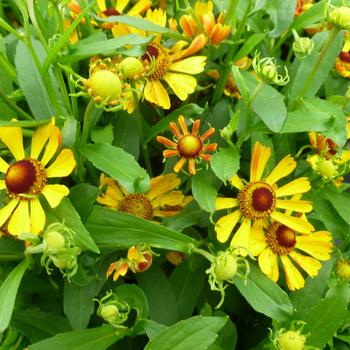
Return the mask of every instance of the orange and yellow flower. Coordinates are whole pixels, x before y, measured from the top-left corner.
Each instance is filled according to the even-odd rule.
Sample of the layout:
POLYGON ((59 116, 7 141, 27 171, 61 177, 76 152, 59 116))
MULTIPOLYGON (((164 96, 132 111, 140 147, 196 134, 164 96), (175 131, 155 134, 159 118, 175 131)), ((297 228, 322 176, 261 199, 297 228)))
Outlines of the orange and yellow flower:
POLYGON ((57 184, 48 184, 48 180, 52 178, 58 178, 68 176, 72 171, 76 164, 71 149, 63 149, 53 161, 53 159, 60 146, 61 140, 60 130, 55 126, 54 119, 53 121, 37 129, 32 138, 31 143, 30 152, 26 152, 24 148, 22 130, 20 127, 0 127, 0 139, 14 156, 16 162, 10 163, 6 162, 3 158, 0 158, 0 172, 4 174, 4 179, 0 181, 0 189, 6 190, 9 201, 4 207, 0 209, 0 226, 7 224, 8 232, 13 235, 17 235, 30 232, 34 234, 38 234, 44 229, 46 218, 45 213, 40 202, 41 194, 45 197, 51 208, 57 207, 65 196, 69 195, 69 190, 65 185, 57 184))
POLYGON ((278 223, 298 232, 305 233, 311 233, 314 229, 312 225, 304 219, 288 215, 277 210, 278 209, 286 209, 295 211, 299 213, 306 213, 312 211, 312 204, 308 201, 297 199, 287 199, 291 195, 304 193, 310 190, 310 183, 306 177, 298 178, 280 187, 276 184, 279 180, 289 175, 296 167, 296 161, 289 155, 283 158, 275 167, 268 176, 263 176, 268 161, 271 155, 271 149, 256 142, 253 148, 251 159, 250 172, 250 181, 246 183, 237 175, 233 176, 230 180, 231 185, 235 187, 239 192, 236 198, 231 198, 219 197, 216 201, 216 210, 228 209, 233 211, 222 217, 218 220, 215 226, 215 230, 217 234, 217 239, 221 242, 226 242, 234 230, 237 224, 239 225, 231 241, 231 246, 235 246, 245 248, 240 250, 241 254, 247 254, 252 233, 265 223, 270 219, 277 221, 278 223))
POLYGON ((170 149, 163 151, 163 157, 168 158, 174 156, 181 156, 180 160, 175 165, 173 170, 177 173, 182 170, 186 162, 188 161, 188 169, 190 174, 193 175, 197 173, 195 167, 196 161, 200 159, 209 162, 212 156, 205 153, 214 151, 218 148, 216 143, 204 145, 204 142, 215 133, 215 128, 210 128, 201 136, 197 136, 200 128, 200 120, 198 119, 194 121, 191 133, 189 131, 184 117, 180 116, 178 120, 181 130, 180 132, 175 122, 170 122, 169 127, 175 137, 175 141, 170 140, 162 136, 157 136, 157 141, 170 149))
POLYGON ((104 192, 97 198, 97 202, 110 208, 138 216, 147 220, 151 220, 155 217, 166 217, 173 216, 179 213, 181 209, 191 201, 192 197, 183 195, 181 191, 175 189, 179 187, 181 181, 174 173, 158 176, 151 179, 150 190, 144 194, 138 193, 134 194, 130 194, 118 183, 101 173, 100 187, 104 192))

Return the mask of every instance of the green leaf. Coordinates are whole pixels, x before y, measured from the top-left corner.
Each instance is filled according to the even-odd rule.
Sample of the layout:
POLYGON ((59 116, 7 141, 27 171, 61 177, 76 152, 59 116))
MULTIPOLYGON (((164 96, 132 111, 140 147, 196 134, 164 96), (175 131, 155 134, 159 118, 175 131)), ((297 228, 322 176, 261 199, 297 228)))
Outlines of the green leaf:
POLYGON ((326 3, 321 1, 322 2, 315 3, 306 11, 300 16, 295 18, 295 19, 291 27, 292 28, 298 31, 298 30, 310 27, 316 23, 322 22, 324 18, 324 14, 326 3))
POLYGON ((158 264, 153 264, 151 268, 144 273, 137 275, 138 284, 139 284, 146 296, 148 302, 150 319, 159 323, 166 325, 174 324, 179 318, 179 313, 174 292, 165 273, 158 264))
POLYGON ((350 295, 350 286, 346 283, 344 283, 330 288, 324 299, 319 302, 306 316, 303 320, 306 322, 305 328, 303 329, 303 333, 308 334, 307 344, 323 349, 329 340, 330 341, 337 330, 341 325, 347 313, 347 309, 350 295))
POLYGON ((143 242, 155 247, 169 250, 173 250, 187 253, 189 244, 198 245, 195 240, 183 234, 172 231, 160 225, 129 214, 101 207, 95 206, 92 211, 87 221, 86 226, 95 241, 100 247, 117 249, 122 248, 126 249, 133 245, 143 242))
POLYGON ((235 284, 239 291, 253 308, 255 310, 275 320, 282 321, 287 321, 294 310, 286 292, 281 289, 277 284, 263 274, 257 266, 250 264, 250 272, 246 284, 241 278, 237 277, 235 279, 235 284))
POLYGON ((217 190, 211 186, 211 185, 208 181, 206 173, 203 170, 192 177, 192 191, 194 199, 198 202, 199 206, 204 210, 211 213, 215 211, 215 201, 217 193, 217 190))
POLYGON ((23 276, 28 266, 27 260, 23 260, 21 263, 16 266, 6 278, 3 282, 0 287, 0 332, 3 332, 9 325, 13 311, 15 301, 18 289, 23 276))
MULTIPOLYGON (((228 350, 232 350, 236 349, 237 339, 238 335, 237 334, 237 330, 234 323, 229 319, 228 320, 226 324, 222 329, 219 334, 219 336, 214 345, 219 347, 221 349, 228 350)), ((215 349, 210 347, 209 349, 215 349)))
POLYGON ((0 261, 12 261, 23 260, 24 256, 24 242, 22 241, 16 240, 11 237, 2 236, 0 240, 0 261))
POLYGON ((145 192, 149 189, 150 179, 146 171, 138 165, 134 157, 127 153, 121 148, 106 144, 89 144, 81 151, 98 169, 120 182, 123 187, 130 193, 145 192))
POLYGON ((110 144, 112 143, 114 138, 113 131, 113 127, 110 123, 106 126, 101 128, 97 128, 93 130, 91 134, 91 138, 94 143, 105 143, 110 144))
POLYGON ((338 213, 347 224, 350 224, 350 196, 348 192, 339 193, 333 190, 332 188, 328 187, 325 192, 326 197, 338 213))
POLYGON ((223 317, 211 317, 195 316, 183 321, 181 321, 163 331, 150 341, 146 346, 144 350, 205 350, 210 345, 214 343, 217 337, 218 332, 223 328, 227 321, 227 319, 223 317))
POLYGON ((266 37, 266 33, 256 33, 252 35, 244 42, 244 44, 237 53, 232 61, 235 62, 241 59, 246 56, 250 53, 253 52, 254 47, 258 44, 266 37))
POLYGON ((82 223, 79 215, 74 208, 68 198, 64 198, 59 206, 53 209, 47 206, 45 211, 47 216, 48 223, 58 222, 62 222, 70 228, 75 232, 74 238, 78 246, 80 246, 82 249, 91 250, 92 252, 99 253, 99 249, 98 248, 83 224, 82 223))
POLYGON ((211 165, 212 169, 217 177, 221 179, 225 183, 229 179, 235 174, 236 174, 239 169, 240 165, 240 156, 239 151, 236 147, 232 146, 228 148, 220 148, 219 151, 214 154, 211 160, 211 165))
POLYGON ((49 338, 29 346, 29 350, 97 350, 104 350, 117 341, 125 336, 128 330, 120 329, 116 330, 116 328, 108 325, 97 328, 93 328, 89 329, 70 332, 59 334, 51 338, 49 338))

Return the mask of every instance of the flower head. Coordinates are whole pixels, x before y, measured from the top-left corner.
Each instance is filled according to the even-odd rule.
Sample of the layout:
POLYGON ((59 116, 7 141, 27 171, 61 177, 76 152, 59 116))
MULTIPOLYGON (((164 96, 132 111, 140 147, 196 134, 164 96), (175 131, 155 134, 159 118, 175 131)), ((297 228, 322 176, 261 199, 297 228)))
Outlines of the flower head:
POLYGON ((0 209, 0 227, 8 221, 8 230, 10 234, 17 235, 27 232, 38 234, 43 230, 46 220, 44 211, 40 203, 40 199, 42 195, 46 198, 51 208, 57 207, 63 198, 69 194, 69 190, 65 185, 55 184, 48 184, 51 178, 58 178, 68 176, 73 170, 76 164, 72 151, 68 149, 62 149, 56 158, 55 156, 60 146, 61 138, 60 130, 55 125, 54 120, 51 122, 37 129, 32 138, 31 143, 30 152, 26 152, 23 145, 22 127, 0 127, 0 139, 14 156, 15 162, 8 163, 2 158, 0 158, 0 172, 5 175, 4 180, 0 180, 0 188, 6 191, 9 201, 4 207, 0 209))
POLYGON ((175 190, 181 183, 180 179, 174 174, 161 175, 151 179, 150 190, 144 194, 138 193, 134 194, 130 194, 118 183, 101 173, 100 186, 103 192, 97 199, 97 202, 110 208, 138 216, 147 220, 151 220, 155 217, 164 217, 176 215, 180 210, 192 200, 192 198, 184 196, 181 191, 175 190))
POLYGON ((336 272, 337 276, 346 281, 350 281, 350 261, 343 259, 341 259, 337 262, 336 267, 336 272))
POLYGON ((157 136, 157 141, 162 144, 170 148, 170 149, 163 151, 163 157, 166 158, 174 156, 179 156, 181 157, 174 167, 174 171, 177 172, 181 171, 188 159, 188 169, 190 174, 193 175, 196 173, 195 165, 196 161, 201 160, 208 162, 211 160, 211 155, 205 153, 215 151, 217 147, 216 143, 204 145, 204 142, 215 133, 215 129, 213 128, 208 129, 202 136, 198 136, 200 125, 200 120, 198 119, 194 121, 191 133, 189 131, 184 117, 180 116, 178 120, 181 130, 179 130, 175 122, 170 122, 169 127, 175 137, 175 142, 161 136, 157 136))
MULTIPOLYGON (((304 193, 310 190, 310 183, 306 177, 298 178, 280 187, 276 184, 279 180, 289 175, 296 168, 296 163, 292 157, 288 155, 281 160, 275 167, 268 176, 264 177, 263 174, 271 154, 271 149, 257 142, 254 145, 251 158, 250 173, 250 181, 245 184, 237 174, 230 179, 231 184, 240 191, 236 198, 217 198, 216 203, 216 210, 228 209, 233 210, 233 212, 223 216, 217 222, 215 226, 217 237, 220 242, 226 242, 242 217, 242 222, 236 232, 231 242, 231 246, 239 246, 250 250, 249 242, 252 233, 258 229, 266 222, 270 219, 274 219, 279 223, 299 232, 306 233, 311 233, 314 229, 310 223, 298 217, 294 217, 281 212, 277 209, 287 209, 302 213, 310 212, 312 209, 312 203, 296 198, 288 199, 290 195, 304 193)), ((245 250, 241 249, 241 253, 246 254, 245 250)))
POLYGON ((331 24, 341 29, 348 30, 350 30, 350 8, 345 6, 341 6, 343 7, 337 7, 330 11, 328 19, 331 24))

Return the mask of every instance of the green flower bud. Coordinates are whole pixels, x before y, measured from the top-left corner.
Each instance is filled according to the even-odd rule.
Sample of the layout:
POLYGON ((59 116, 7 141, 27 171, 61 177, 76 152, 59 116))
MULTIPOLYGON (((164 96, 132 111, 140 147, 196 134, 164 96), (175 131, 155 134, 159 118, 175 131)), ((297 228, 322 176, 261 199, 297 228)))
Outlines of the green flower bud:
POLYGON ((223 252, 220 252, 216 258, 215 263, 214 272, 218 281, 228 281, 230 280, 236 275, 237 271, 237 257, 235 256, 231 253, 227 251, 223 252))
POLYGON ((277 338, 277 342, 279 350, 303 350, 305 345, 306 337, 299 332, 300 331, 294 331, 290 330, 280 334, 277 338))
POLYGON ((338 276, 342 279, 346 281, 350 281, 350 262, 342 259, 340 260, 339 260, 336 266, 336 272, 338 276))
POLYGON ((298 58, 303 58, 311 54, 313 50, 314 46, 314 42, 309 38, 305 37, 299 37, 298 39, 294 41, 293 46, 293 50, 295 54, 298 58))
POLYGON ((142 63, 137 58, 131 57, 126 57, 120 64, 120 68, 124 78, 129 79, 134 79, 138 77, 143 73, 144 69, 144 67, 142 63))
POLYGON ((105 305, 101 304, 98 309, 97 314, 109 323, 113 323, 115 319, 116 319, 119 317, 119 313, 118 308, 116 305, 112 304, 105 305))
POLYGON ((338 167, 331 161, 333 160, 322 159, 318 164, 318 170, 322 177, 327 178, 331 178, 337 175, 338 173, 338 167))
POLYGON ((333 25, 345 30, 350 30, 350 9, 349 7, 341 6, 343 7, 335 8, 330 12, 329 16, 329 20, 333 25))
POLYGON ((47 252, 49 254, 54 254, 61 250, 65 247, 65 240, 64 236, 60 233, 56 231, 53 231, 49 232, 45 235, 43 240, 44 248, 47 252))

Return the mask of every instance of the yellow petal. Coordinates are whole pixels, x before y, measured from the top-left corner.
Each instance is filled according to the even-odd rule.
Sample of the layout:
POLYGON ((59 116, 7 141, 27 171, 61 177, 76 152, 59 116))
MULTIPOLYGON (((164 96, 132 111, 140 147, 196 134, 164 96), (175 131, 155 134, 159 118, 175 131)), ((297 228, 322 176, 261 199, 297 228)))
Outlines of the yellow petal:
POLYGON ((194 92, 197 85, 197 82, 195 78, 189 75, 178 73, 173 73, 167 72, 163 78, 178 97, 180 100, 185 101, 188 97, 188 95, 193 93, 194 92))
POLYGON ((47 176, 47 177, 51 178, 52 177, 61 177, 68 176, 73 170, 76 165, 75 158, 74 160, 73 152, 69 149, 63 149, 57 157, 55 161, 54 161, 52 165, 50 165, 46 172, 47 176))
POLYGON ((176 174, 172 173, 168 173, 170 174, 162 175, 158 176, 151 179, 149 192, 146 194, 147 198, 151 200, 157 197, 158 196, 171 191, 172 190, 177 188, 181 183, 181 181, 176 174))
POLYGON ((9 164, 0 157, 0 172, 2 173, 6 173, 9 167, 9 164))
POLYGON ((153 10, 149 9, 146 14, 146 20, 147 20, 153 23, 161 26, 164 27, 166 26, 166 21, 167 19, 166 12, 161 9, 155 9, 153 10))
POLYGON ((219 242, 223 243, 227 241, 233 230, 233 229, 239 220, 241 216, 240 210, 236 210, 236 211, 230 214, 224 216, 220 218, 217 222, 215 226, 215 230, 217 234, 217 238, 219 242))
POLYGON ((31 199, 30 202, 30 217, 31 233, 35 234, 39 234, 44 228, 46 219, 44 210, 43 209, 38 199, 31 199))
POLYGON ((167 92, 163 86, 160 81, 156 80, 154 81, 148 81, 146 84, 144 91, 144 95, 146 100, 159 106, 164 108, 165 109, 169 109, 170 107, 170 101, 169 96, 167 92))
POLYGON ((55 126, 54 125, 51 129, 50 135, 47 143, 45 149, 44 153, 40 161, 44 167, 45 166, 46 166, 52 158, 57 151, 59 146, 61 142, 61 137, 60 130, 55 126))
POLYGON ((271 185, 275 183, 280 179, 289 175, 296 167, 296 161, 289 155, 288 155, 279 162, 270 174, 265 180, 265 181, 271 185))
POLYGON ((58 206, 64 197, 65 197, 69 194, 69 190, 66 186, 62 185, 56 184, 54 185, 46 185, 42 193, 44 195, 48 202, 52 209, 58 206))
POLYGON ((286 209, 297 212, 306 213, 312 211, 312 203, 308 201, 298 200, 285 200, 277 199, 276 202, 276 207, 282 209, 286 209))
POLYGON ((250 235, 249 250, 253 256, 257 256, 258 255, 266 248, 267 244, 265 235, 263 229, 263 220, 258 220, 253 223, 250 233, 250 235))
POLYGON ((0 180, 0 190, 7 188, 6 187, 6 185, 5 180, 0 180))
POLYGON ((0 209, 0 227, 5 223, 12 213, 15 208, 19 202, 19 200, 17 199, 12 199, 6 206, 0 209))
POLYGON ((26 200, 22 200, 24 201, 20 201, 18 206, 17 207, 14 211, 9 221, 8 228, 9 233, 13 235, 19 235, 23 233, 29 233, 30 231, 29 207, 29 202, 26 200))
POLYGON ((55 133, 57 128, 54 124, 54 122, 51 122, 37 129, 34 134, 32 138, 31 145, 31 152, 30 157, 37 160, 44 146, 47 142, 51 134, 55 133))
POLYGON ((122 14, 126 6, 128 5, 129 1, 130 0, 116 0, 116 4, 115 8, 118 12, 122 14))
POLYGON ((259 255, 258 261, 261 271, 271 279, 276 282, 278 281, 279 275, 277 256, 271 249, 267 248, 259 255))
POLYGON ((286 277, 287 284, 289 289, 292 290, 300 289, 304 287, 305 282, 303 277, 296 267, 294 266, 287 256, 280 256, 284 269, 286 277))
POLYGON ((130 16, 134 16, 140 14, 144 12, 151 6, 152 2, 149 0, 138 0, 135 5, 129 10, 127 14, 130 16))
POLYGON ((193 56, 171 64, 169 67, 170 71, 182 73, 186 73, 191 75, 201 73, 204 69, 206 61, 206 56, 193 56))
POLYGON ((184 196, 181 191, 173 191, 159 196, 151 200, 152 207, 156 209, 157 208, 163 208, 168 206, 172 207, 181 205, 183 201, 184 197, 184 196))
POLYGON ((217 198, 216 199, 216 205, 215 210, 219 210, 233 208, 238 206, 239 204, 239 202, 237 198, 229 198, 221 197, 217 198))
POLYGON ((296 231, 296 232, 308 234, 315 230, 314 229, 314 228, 309 222, 297 217, 290 216, 276 211, 274 211, 271 215, 272 218, 282 224, 296 231))
POLYGON ((106 4, 105 0, 96 0, 97 5, 100 12, 102 12, 106 10, 106 4))
POLYGON ((229 180, 230 181, 231 185, 240 190, 241 190, 245 187, 242 181, 238 175, 236 175, 232 176, 229 180))
POLYGON ((330 259, 330 254, 332 251, 332 238, 330 233, 326 231, 319 231, 309 235, 300 235, 296 237, 296 248, 305 252, 315 258, 319 260, 325 261, 330 259))
POLYGON ((266 147, 258 142, 257 141, 254 145, 251 158, 250 175, 250 181, 256 181, 260 180, 263 173, 265 169, 267 163, 271 155, 271 149, 268 147, 266 147))
POLYGON ((236 250, 237 254, 244 256, 248 255, 249 244, 250 242, 250 238, 251 220, 249 219, 244 219, 242 223, 233 237, 230 244, 231 247, 237 247, 238 249, 236 250))
POLYGON ((290 252, 289 256, 291 256, 294 261, 305 271, 311 276, 313 277, 317 275, 319 270, 322 266, 320 262, 317 260, 311 257, 305 256, 294 251, 290 252))
POLYGON ((17 161, 25 158, 25 155, 23 145, 23 140, 22 129, 19 127, 0 127, 0 140, 4 143, 14 156, 17 161))
POLYGON ((278 197, 292 195, 300 193, 304 193, 310 190, 311 188, 309 180, 305 177, 301 177, 301 178, 296 179, 281 187, 276 190, 276 196, 278 197))

